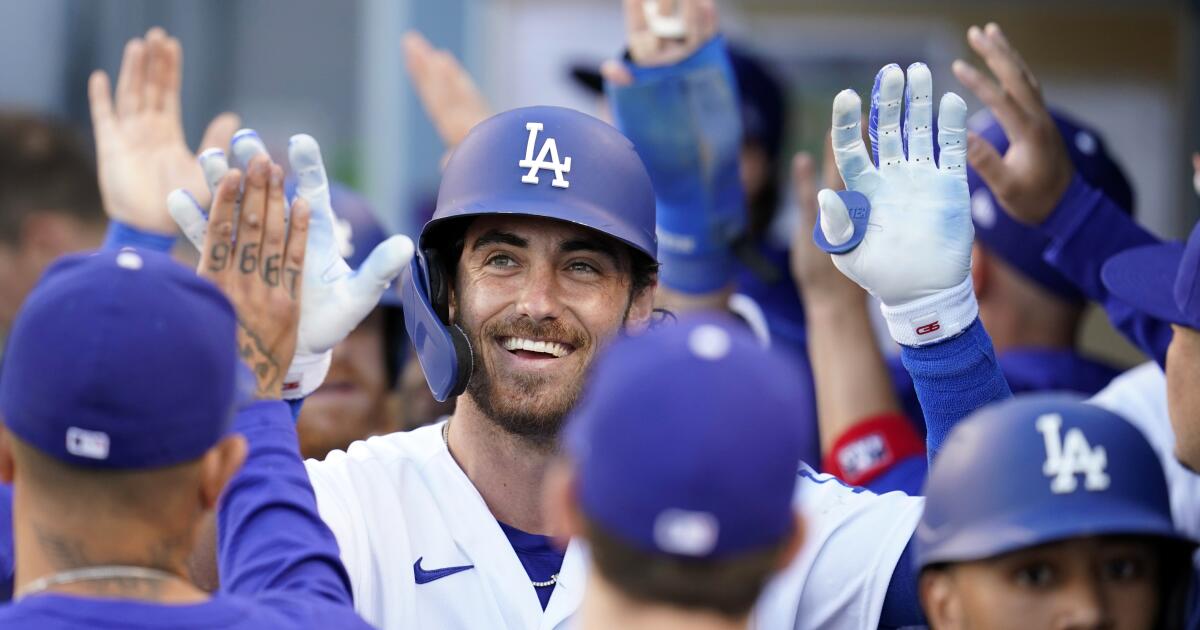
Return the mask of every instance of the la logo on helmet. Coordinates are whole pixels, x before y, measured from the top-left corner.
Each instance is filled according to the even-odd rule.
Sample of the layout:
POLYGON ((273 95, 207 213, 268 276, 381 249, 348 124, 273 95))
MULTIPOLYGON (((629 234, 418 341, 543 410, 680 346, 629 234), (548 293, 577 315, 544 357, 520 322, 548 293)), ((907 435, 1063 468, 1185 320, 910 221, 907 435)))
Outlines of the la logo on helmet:
POLYGON ((530 169, 521 179, 522 183, 533 184, 538 184, 540 180, 537 173, 542 169, 554 170, 555 175, 551 186, 559 188, 569 188, 569 182, 564 178, 564 174, 571 171, 571 157, 565 157, 561 162, 555 138, 547 137, 543 142, 535 160, 534 153, 538 132, 543 130, 543 124, 539 122, 529 122, 524 126, 529 132, 525 156, 518 164, 520 168, 530 169))
POLYGON ((1091 447, 1080 428, 1071 428, 1061 437, 1062 417, 1058 414, 1047 414, 1037 418, 1036 427, 1043 437, 1046 451, 1046 459, 1043 465, 1043 473, 1051 479, 1051 491, 1057 494, 1067 494, 1075 491, 1078 486, 1077 475, 1084 475, 1084 488, 1089 491, 1103 491, 1109 487, 1110 479, 1106 472, 1107 460, 1106 451, 1103 446, 1091 447))

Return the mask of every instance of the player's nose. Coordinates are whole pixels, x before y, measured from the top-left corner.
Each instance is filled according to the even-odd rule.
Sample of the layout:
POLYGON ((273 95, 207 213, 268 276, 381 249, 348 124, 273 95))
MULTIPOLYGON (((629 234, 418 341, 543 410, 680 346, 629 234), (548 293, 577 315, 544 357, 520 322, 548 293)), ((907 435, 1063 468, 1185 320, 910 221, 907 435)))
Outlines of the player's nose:
POLYGON ((558 318, 562 307, 560 288, 553 265, 546 265, 533 265, 527 276, 527 280, 520 289, 516 297, 516 310, 518 315, 527 317, 536 322, 558 318))
POLYGON ((1106 595, 1099 579, 1095 576, 1077 576, 1064 585, 1062 592, 1062 612, 1059 623, 1053 626, 1061 630, 1107 630, 1114 627, 1106 595))

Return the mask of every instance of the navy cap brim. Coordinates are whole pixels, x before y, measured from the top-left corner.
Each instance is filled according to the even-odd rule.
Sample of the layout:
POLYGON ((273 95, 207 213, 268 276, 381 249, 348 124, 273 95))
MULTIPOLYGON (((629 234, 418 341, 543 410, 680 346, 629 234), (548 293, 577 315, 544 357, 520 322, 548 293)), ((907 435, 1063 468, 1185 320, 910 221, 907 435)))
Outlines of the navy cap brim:
POLYGON ((1191 321, 1180 309, 1174 298, 1174 285, 1184 252, 1184 245, 1180 243, 1164 243, 1130 249, 1111 257, 1104 265, 1101 271, 1101 279, 1108 291, 1131 307, 1155 318, 1197 329, 1198 322, 1191 321))

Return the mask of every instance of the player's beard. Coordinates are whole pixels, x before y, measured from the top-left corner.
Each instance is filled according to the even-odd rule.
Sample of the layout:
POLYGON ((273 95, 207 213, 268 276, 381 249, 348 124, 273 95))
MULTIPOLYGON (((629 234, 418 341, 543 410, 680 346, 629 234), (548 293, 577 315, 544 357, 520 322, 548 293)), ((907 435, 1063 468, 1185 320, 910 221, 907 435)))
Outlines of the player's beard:
MULTIPOLYGON (((587 365, 572 377, 563 378, 556 387, 546 376, 519 372, 495 376, 481 354, 485 344, 495 346, 493 340, 500 336, 553 339, 568 343, 581 358, 587 357, 592 348, 588 335, 557 320, 538 325, 527 317, 485 325, 480 332, 459 323, 470 339, 475 368, 466 391, 484 415, 505 432, 544 447, 553 447, 567 415, 574 406, 580 394, 587 365)), ((572 361, 568 366, 579 365, 572 361)))

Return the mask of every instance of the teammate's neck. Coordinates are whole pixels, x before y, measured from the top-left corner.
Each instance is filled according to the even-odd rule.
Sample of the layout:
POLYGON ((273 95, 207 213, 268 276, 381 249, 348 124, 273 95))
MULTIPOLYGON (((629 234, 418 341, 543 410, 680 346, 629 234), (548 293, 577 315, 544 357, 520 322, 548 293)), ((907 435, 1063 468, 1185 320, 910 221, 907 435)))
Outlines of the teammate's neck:
POLYGON ((610 628, 633 630, 743 630, 749 627, 749 618, 732 619, 712 613, 686 610, 666 605, 660 605, 634 600, 622 594, 593 569, 589 575, 586 592, 577 617, 581 630, 600 630, 610 628))
POLYGON ((468 394, 457 398, 455 413, 450 418, 449 443, 451 454, 479 492, 492 513, 499 521, 528 533, 548 535, 556 533, 548 530, 543 513, 542 488, 544 478, 554 454, 543 446, 529 442, 504 431, 482 413, 468 394))
POLYGON ((186 561, 194 541, 194 530, 170 535, 152 529, 133 519, 114 519, 98 514, 86 519, 40 510, 34 501, 25 500, 19 481, 14 491, 13 530, 15 563, 14 592, 19 594, 37 580, 80 569, 96 567, 138 567, 160 571, 178 577, 157 579, 125 578, 74 581, 51 587, 44 591, 75 596, 130 599, 158 603, 195 603, 208 599, 209 595, 191 584, 187 578, 186 561))

